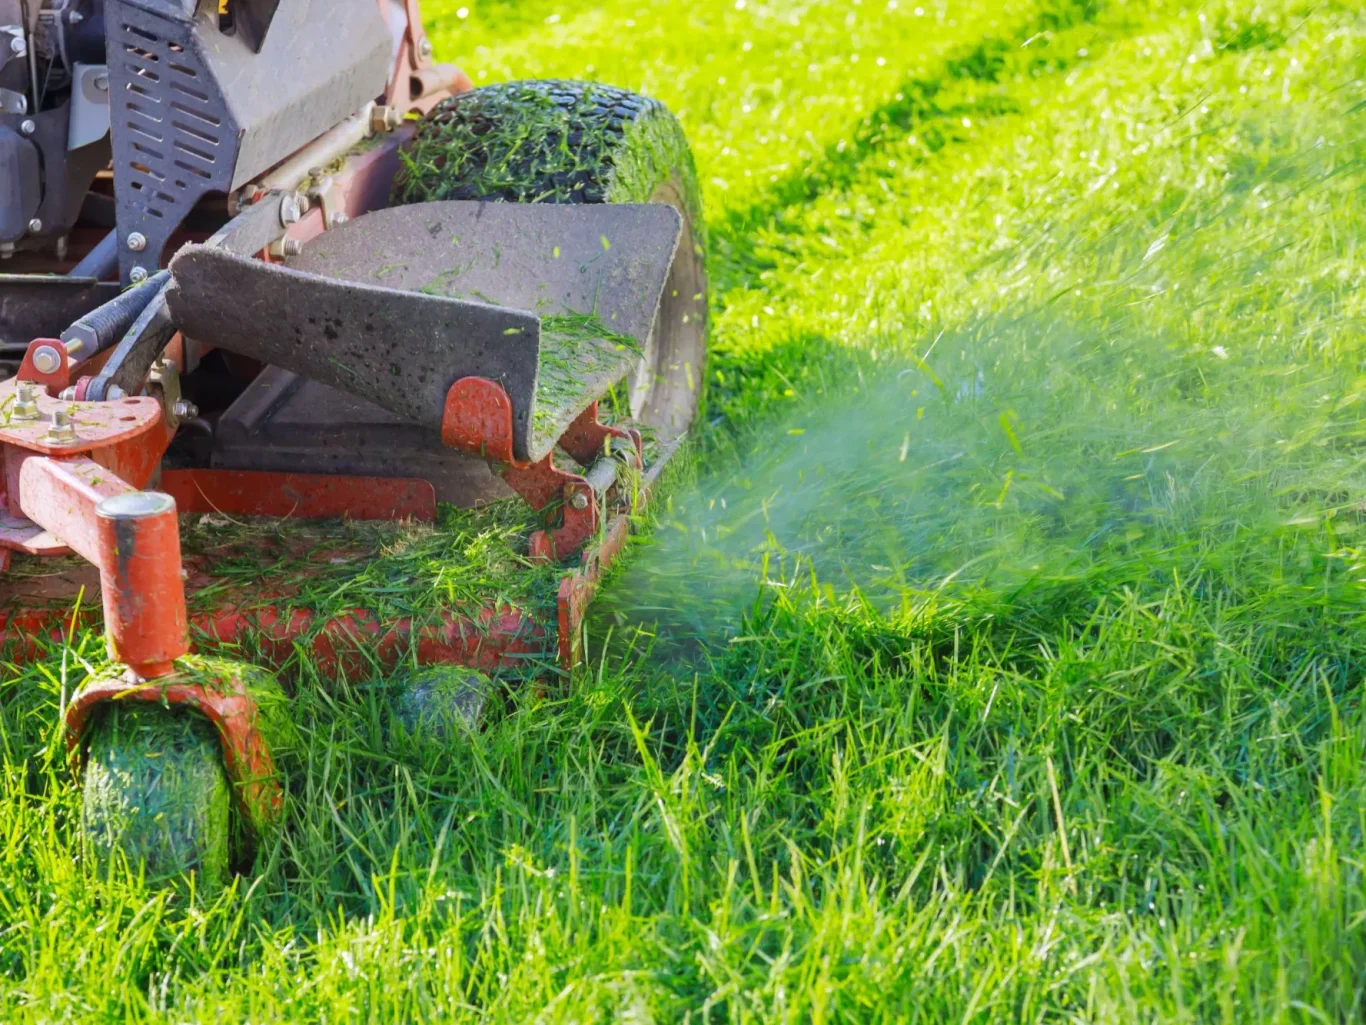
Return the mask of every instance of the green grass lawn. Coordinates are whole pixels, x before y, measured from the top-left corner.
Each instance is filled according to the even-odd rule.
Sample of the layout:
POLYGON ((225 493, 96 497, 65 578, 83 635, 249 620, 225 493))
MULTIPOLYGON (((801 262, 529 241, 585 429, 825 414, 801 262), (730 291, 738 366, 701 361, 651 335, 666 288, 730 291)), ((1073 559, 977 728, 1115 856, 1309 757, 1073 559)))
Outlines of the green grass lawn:
MULTIPOLYGON (((390 744, 390 680, 322 684, 300 665, 289 827, 230 894, 189 908, 126 879, 98 880, 80 860, 79 799, 53 741, 61 703, 102 655, 93 635, 5 677, 0 689, 0 1021, 1090 1021, 1348 1022, 1366 1017, 1366 705, 1366 237, 1366 12, 1356 0, 977 0, 663 0, 567 5, 547 0, 427 1, 436 49, 486 83, 513 77, 592 77, 655 94, 678 111, 694 142, 709 222, 714 351, 696 461, 594 616, 597 656, 566 693, 519 690, 483 729, 451 743, 390 744)), ((425 536, 405 564, 425 595, 445 555, 425 536)))

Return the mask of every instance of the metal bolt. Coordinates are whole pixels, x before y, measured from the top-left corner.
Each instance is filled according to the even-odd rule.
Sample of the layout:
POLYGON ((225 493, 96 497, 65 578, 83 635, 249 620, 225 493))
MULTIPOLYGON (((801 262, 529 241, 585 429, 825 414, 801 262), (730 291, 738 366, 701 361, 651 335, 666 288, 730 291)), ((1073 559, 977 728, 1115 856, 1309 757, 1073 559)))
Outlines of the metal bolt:
POLYGON ((94 77, 93 84, 95 89, 100 92, 108 92, 110 87, 109 78, 107 74, 99 74, 94 77))
POLYGON ((61 391, 59 394, 59 398, 64 401, 74 401, 76 398, 76 386, 69 386, 61 391))
POLYGON ((301 254, 303 250, 303 242, 296 238, 287 238, 283 240, 282 250, 284 256, 296 256, 301 254))
POLYGON ((86 16, 78 10, 72 10, 67 17, 70 24, 80 24, 86 16))
POLYGON ((17 56, 22 56, 26 54, 26 43, 24 37, 20 36, 11 37, 10 48, 13 54, 17 56))
POLYGON ((581 491, 574 493, 570 499, 570 504, 576 511, 584 511, 589 507, 590 501, 588 495, 581 491))
POLYGON ((41 232, 43 228, 43 222, 37 218, 33 218, 28 223, 27 227, 30 234, 37 234, 41 232))
POLYGON ((131 232, 127 238, 126 243, 128 249, 135 252, 141 252, 146 248, 147 242, 146 236, 139 232, 131 232))
POLYGON ((20 130, 23 135, 31 135, 35 132, 37 127, 36 122, 32 119, 25 119, 20 124, 20 130))
POLYGON ((10 420, 31 421, 40 419, 41 415, 36 403, 34 391, 32 384, 28 382, 19 382, 16 387, 15 400, 10 412, 10 420))
POLYGON ((68 444, 77 441, 75 429, 67 412, 60 410, 53 410, 50 415, 49 426, 44 439, 48 444, 68 444))
POLYGON ((136 284, 144 281, 148 278, 148 273, 146 269, 140 266, 135 266, 131 269, 129 277, 131 282, 136 284))
POLYGON ((387 131, 394 131, 403 123, 403 113, 396 107, 381 105, 377 105, 372 109, 370 122, 372 131, 376 132, 387 131))
POLYGON ((49 374, 54 373, 61 367, 61 356, 53 346, 47 345, 42 345, 35 350, 33 356, 33 365, 40 373, 49 374))
POLYGON ((307 198, 297 191, 283 196, 280 205, 280 219, 282 226, 287 227, 299 221, 307 208, 307 198))
POLYGON ((185 399, 181 399, 176 402, 173 407, 173 413, 176 418, 180 420, 191 420, 198 416, 199 411, 197 406, 193 403, 185 399))
POLYGON ((331 217, 329 224, 330 227, 336 227, 345 223, 349 220, 348 215, 339 211, 331 217))
POLYGON ((433 52, 433 46, 429 38, 424 37, 419 44, 419 52, 424 57, 430 57, 433 52))

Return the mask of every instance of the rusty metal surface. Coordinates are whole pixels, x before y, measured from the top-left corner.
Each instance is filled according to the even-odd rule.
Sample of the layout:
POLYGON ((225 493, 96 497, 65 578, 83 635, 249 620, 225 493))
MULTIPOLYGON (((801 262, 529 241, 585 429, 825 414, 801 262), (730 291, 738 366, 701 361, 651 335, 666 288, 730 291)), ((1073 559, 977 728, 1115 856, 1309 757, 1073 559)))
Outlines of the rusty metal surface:
POLYGON ((415 479, 360 477, 234 470, 190 469, 163 471, 160 489, 175 498, 181 513, 224 513, 232 515, 288 517, 311 519, 400 520, 435 521, 436 493, 430 482, 415 479))
POLYGON ((94 520, 100 551, 101 589, 106 635, 110 657, 144 678, 163 677, 173 672, 173 661, 188 652, 189 646, 177 508, 174 499, 163 493, 133 491, 100 502, 94 509, 94 520))

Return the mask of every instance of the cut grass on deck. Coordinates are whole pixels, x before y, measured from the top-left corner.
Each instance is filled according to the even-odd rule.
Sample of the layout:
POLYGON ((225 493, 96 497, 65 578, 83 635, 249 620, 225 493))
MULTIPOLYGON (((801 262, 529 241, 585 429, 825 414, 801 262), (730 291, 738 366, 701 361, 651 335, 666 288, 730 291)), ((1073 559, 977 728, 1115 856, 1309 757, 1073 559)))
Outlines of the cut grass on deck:
MULTIPOLYGON (((620 635, 565 693, 519 689, 480 731, 446 743, 391 744, 395 679, 320 683, 304 659, 295 667, 301 750, 290 762, 290 826, 232 893, 206 908, 176 907, 125 878, 94 880, 79 856, 76 795, 54 739, 61 701, 102 656, 97 637, 79 635, 0 687, 0 1019, 7 1021, 846 1021, 1311 1022, 1360 1020, 1366 1012, 1366 715, 1362 703, 1366 352, 1366 16, 1355 2, 1004 0, 998 3, 614 2, 567 8, 550 0, 426 4, 436 46, 477 78, 589 76, 652 92, 678 110, 695 143, 707 208, 715 333, 697 485, 677 489, 656 538, 616 580, 596 623, 620 635)), ((427 590, 441 557, 437 547, 382 586, 427 590)))

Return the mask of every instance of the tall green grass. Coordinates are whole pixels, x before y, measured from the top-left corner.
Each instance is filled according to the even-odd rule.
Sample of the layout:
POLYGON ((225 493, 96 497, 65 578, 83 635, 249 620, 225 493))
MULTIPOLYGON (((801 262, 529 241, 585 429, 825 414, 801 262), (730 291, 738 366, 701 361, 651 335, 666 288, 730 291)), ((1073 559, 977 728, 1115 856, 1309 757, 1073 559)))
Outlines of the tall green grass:
MULTIPOLYGON (((305 659, 294 670, 302 748, 290 762, 290 826, 232 893, 205 907, 177 905, 125 878, 96 879, 79 858, 75 796, 53 736, 60 702, 103 654, 84 634, 0 686, 0 1018, 7 1021, 674 1020, 707 1021, 1350 1021, 1362 1017, 1366 955, 1360 509, 1366 152, 1366 20, 1356 5, 1222 2, 936 4, 662 3, 475 3, 433 11, 438 47, 490 75, 591 75, 649 88, 683 111, 709 195, 716 333, 697 484, 678 487, 654 539, 614 581, 594 628, 600 654, 566 692, 514 691, 479 733, 399 745, 393 726, 396 679, 319 680, 305 659)), ((423 557, 414 561, 414 591, 431 592, 423 557)))

